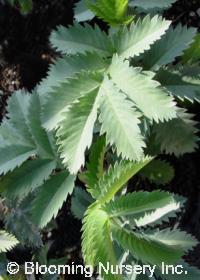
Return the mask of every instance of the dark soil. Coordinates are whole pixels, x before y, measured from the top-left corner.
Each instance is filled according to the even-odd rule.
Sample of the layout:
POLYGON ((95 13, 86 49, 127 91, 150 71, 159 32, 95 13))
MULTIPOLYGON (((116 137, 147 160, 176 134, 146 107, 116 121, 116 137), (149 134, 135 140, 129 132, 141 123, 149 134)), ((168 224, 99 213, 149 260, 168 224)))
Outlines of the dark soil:
POLYGON ((31 91, 35 86, 46 74, 48 66, 55 54, 49 47, 49 36, 51 31, 61 24, 66 25, 71 24, 73 20, 73 0, 36 0, 34 3, 34 8, 32 12, 26 16, 21 15, 19 10, 16 9, 9 6, 0 4, 0 55, 0 88, 3 92, 3 98, 0 110, 2 114, 4 111, 3 107, 8 95, 17 89, 24 87, 31 91))
MULTIPOLYGON (((24 87, 31 91, 37 83, 46 75, 49 64, 55 56, 55 52, 50 48, 48 39, 51 31, 58 25, 62 24, 66 26, 72 23, 73 19, 73 0, 35 0, 33 10, 28 16, 22 16, 18 10, 9 6, 0 4, 0 90, 2 91, 0 101, 0 119, 5 113, 5 106, 7 98, 13 91, 24 87)), ((171 185, 164 187, 169 190, 183 195, 187 197, 188 201, 183 218, 181 222, 182 227, 190 232, 200 239, 200 175, 199 171, 200 161, 200 153, 187 155, 179 159, 169 158, 176 168, 176 175, 171 185)), ((81 226, 80 222, 74 219, 69 211, 69 203, 66 203, 59 215, 57 219, 57 228, 52 233, 52 237, 53 243, 49 253, 49 257, 61 257, 67 253, 70 257, 69 262, 74 261, 80 264, 80 230, 81 226)), ((199 0, 180 0, 168 11, 164 14, 167 18, 173 20, 174 24, 183 23, 200 29, 200 4, 199 0)), ((199 247, 190 256, 188 260, 200 267, 199 247)), ((192 112, 197 113, 197 118, 200 119, 199 109, 199 105, 195 104, 191 109, 192 112)), ((76 279, 74 275, 72 279, 76 279)), ((79 275, 78 279, 81 279, 79 275)))
POLYGON ((200 28, 200 4, 199 0, 180 0, 175 3, 172 6, 166 13, 165 11, 165 17, 173 21, 174 24, 182 23, 182 24, 198 28, 199 30, 200 28))

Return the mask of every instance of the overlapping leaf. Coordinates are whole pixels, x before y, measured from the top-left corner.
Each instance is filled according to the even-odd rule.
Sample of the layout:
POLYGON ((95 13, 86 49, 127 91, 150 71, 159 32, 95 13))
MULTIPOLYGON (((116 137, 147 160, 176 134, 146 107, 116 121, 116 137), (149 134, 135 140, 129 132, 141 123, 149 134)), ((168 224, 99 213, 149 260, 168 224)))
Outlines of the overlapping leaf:
POLYGON ((191 44, 190 48, 189 48, 185 51, 182 59, 183 63, 187 63, 192 64, 198 62, 200 59, 200 34, 197 34, 194 39, 193 43, 191 44))
MULTIPOLYGON (((82 230, 83 230, 82 241, 82 248, 84 259, 86 264, 93 265, 94 267, 99 265, 100 262, 106 266, 107 262, 111 263, 116 266, 117 262, 113 244, 111 237, 110 224, 107 213, 98 208, 99 207, 94 205, 89 208, 87 212, 83 221, 83 225, 82 230)), ((106 274, 100 275, 106 280, 122 280, 122 276, 115 276, 110 273, 106 274)))
POLYGON ((75 19, 78 23, 79 22, 90 20, 93 19, 95 15, 94 14, 93 12, 89 10, 86 4, 86 0, 82 0, 80 1, 76 4, 74 9, 75 19))
POLYGON ((153 12, 163 10, 169 8, 172 4, 176 2, 178 0, 150 0, 152 1, 146 0, 131 0, 129 5, 132 7, 136 7, 144 11, 148 12, 155 11, 153 12))
MULTIPOLYGON (((19 134, 21 133, 17 131, 12 124, 10 120, 5 117, 4 117, 0 126, 1 147, 4 147, 10 145, 22 145, 27 147, 27 144, 29 147, 29 143, 28 145, 27 142, 22 139, 22 135, 19 134), (12 136, 15 135, 15 137, 12 136)), ((33 147, 31 143, 30 148, 34 149, 34 145, 33 147)))
POLYGON ((83 26, 79 24, 75 24, 67 29, 63 26, 58 27, 57 30, 52 33, 50 39, 52 46, 62 53, 67 54, 74 54, 83 53, 87 51, 92 52, 96 52, 104 57, 111 55, 113 51, 113 47, 107 35, 102 31, 100 29, 96 24, 94 28, 87 24, 83 26))
POLYGON ((180 202, 176 201, 178 200, 171 201, 171 202, 162 207, 158 208, 153 211, 147 211, 146 213, 135 218, 130 218, 131 225, 134 227, 136 226, 138 227, 142 227, 153 226, 161 224, 165 222, 169 222, 169 218, 175 218, 176 216, 176 212, 180 211, 180 202))
POLYGON ((91 188, 97 184, 98 180, 103 176, 104 170, 104 159, 106 147, 105 137, 99 137, 96 142, 92 145, 90 152, 89 161, 87 164, 87 171, 83 174, 86 185, 91 187, 89 188, 91 188))
POLYGON ((10 124, 14 129, 20 137, 21 143, 22 145, 22 143, 27 146, 34 147, 35 145, 28 127, 27 122, 27 116, 29 105, 30 99, 30 95, 27 94, 23 91, 17 91, 10 99, 9 97, 7 109, 8 113, 7 116, 9 119, 10 124))
POLYGON ((67 198, 72 192, 74 187, 74 183, 75 177, 71 175, 70 175, 65 171, 64 171, 53 176, 42 185, 37 193, 35 200, 33 201, 32 218, 33 222, 41 228, 42 228, 53 218, 51 217, 56 217, 57 214, 59 210, 62 206, 64 202, 67 198))
POLYGON ((87 192, 79 187, 76 187, 74 193, 74 194, 71 201, 71 210, 74 216, 78 219, 83 219, 85 213, 87 209, 94 201, 88 192, 87 192))
POLYGON ((34 155, 36 153, 36 149, 33 149, 33 148, 20 145, 16 145, 12 144, 14 145, 8 145, 1 148, 0 149, 0 174, 6 173, 9 171, 11 171, 17 167, 18 167, 30 157, 34 155))
POLYGON ((21 245, 26 246, 33 248, 39 248, 43 245, 42 238, 42 237, 37 226, 32 223, 30 213, 31 207, 31 203, 33 199, 34 195, 30 194, 24 199, 20 202, 17 200, 7 200, 5 204, 8 210, 5 214, 4 219, 5 227, 7 231, 12 233, 19 240, 21 245))
POLYGON ((94 196, 96 198, 101 201, 101 203, 109 202, 120 189, 127 183, 129 179, 133 176, 153 159, 149 157, 147 157, 138 162, 132 162, 126 161, 116 162, 114 166, 110 166, 108 170, 104 175, 102 179, 100 179, 98 183, 95 187, 96 188, 91 188, 91 192, 94 196))
POLYGON ((105 207, 106 211, 108 212, 110 217, 116 217, 133 215, 137 215, 137 214, 142 212, 143 216, 146 211, 155 210, 158 208, 160 208, 170 204, 173 202, 174 204, 174 199, 172 195, 170 193, 159 191, 155 191, 151 192, 136 192, 122 196, 114 201, 109 202, 105 207))
POLYGON ((109 69, 109 72, 113 81, 136 105, 139 110, 143 112, 146 117, 157 122, 171 119, 176 117, 176 108, 175 103, 165 90, 160 86, 160 84, 153 80, 150 75, 148 75, 144 72, 142 72, 140 68, 136 68, 130 67, 128 62, 123 62, 119 57, 115 56, 109 69))
POLYGON ((153 234, 149 234, 149 237, 156 240, 159 240, 159 242, 164 243, 171 246, 178 247, 182 248, 186 253, 188 250, 192 250, 192 248, 198 244, 197 240, 191 235, 177 229, 169 230, 171 229, 165 229, 163 230, 158 230, 154 233, 153 234))
POLYGON ((36 92, 34 93, 33 93, 30 99, 29 109, 27 115, 27 123, 37 150, 37 155, 40 155, 40 157, 51 159, 53 160, 55 156, 54 155, 52 148, 50 139, 51 135, 48 135, 42 126, 40 116, 41 118, 41 107, 39 98, 36 92))
POLYGON ((13 198, 18 198, 22 199, 23 198, 29 193, 33 191, 38 187, 42 185, 44 181, 48 179, 56 165, 54 161, 42 159, 38 159, 34 160, 30 160, 26 162, 21 166, 10 173, 7 173, 0 181, 0 192, 2 193, 3 191, 4 196, 5 196, 12 199, 13 198))
POLYGON ((114 33, 113 38, 113 45, 115 46, 117 54, 123 59, 131 57, 137 56, 142 53, 146 50, 150 49, 151 45, 157 40, 161 38, 161 37, 166 31, 170 25, 170 21, 167 21, 158 16, 154 16, 152 19, 150 16, 146 16, 143 20, 139 19, 136 23, 132 23, 130 27, 122 27, 118 32, 114 33))
POLYGON ((78 102, 73 103, 67 112, 63 113, 64 119, 60 124, 59 128, 57 132, 59 147, 63 161, 63 164, 67 165, 67 166, 71 173, 76 173, 79 169, 85 162, 85 152, 87 148, 89 148, 92 142, 94 124, 96 120, 97 116, 98 102, 97 90, 90 91, 79 99, 78 102))
POLYGON ((150 263, 154 265, 161 265, 162 262, 165 262, 165 264, 173 264, 177 262, 184 254, 185 250, 180 244, 180 239, 172 245, 166 240, 162 239, 162 235, 160 234, 159 238, 155 239, 154 236, 142 233, 135 233, 131 232, 116 226, 112 227, 113 236, 122 247, 126 250, 130 250, 131 254, 138 260, 144 263, 150 263))
POLYGON ((0 172, 6 174, 0 181, 0 191, 4 193, 4 195, 10 198, 14 198, 18 197, 21 199, 36 188, 46 180, 51 174, 56 165, 54 153, 55 148, 50 135, 49 136, 41 126, 40 115, 41 111, 39 97, 35 91, 32 95, 18 91, 9 98, 7 110, 9 119, 5 118, 0 128, 2 135, 3 142, 1 143, 0 152, 1 156, 0 165, 0 172))
POLYGON ((196 32, 196 28, 188 28, 185 26, 178 25, 173 29, 171 26, 170 28, 163 37, 152 46, 150 50, 145 53, 143 57, 143 65, 145 69, 156 69, 163 65, 169 64, 170 63, 174 61, 177 57, 182 55, 184 50, 187 49, 192 42, 194 38, 196 32))
POLYGON ((175 154, 177 156, 182 155, 185 153, 190 153, 195 151, 198 146, 197 144, 198 140, 197 132, 197 128, 195 127, 196 123, 193 119, 193 114, 186 113, 184 109, 180 109, 178 114, 178 118, 172 120, 168 122, 156 124, 154 127, 154 132, 156 136, 156 142, 160 147, 161 151, 171 154, 175 154))
POLYGON ((100 115, 99 120, 101 124, 101 134, 106 133, 106 142, 112 146, 116 147, 117 153, 120 157, 121 154, 123 158, 133 160, 138 160, 142 157, 143 153, 143 149, 145 146, 141 132, 139 127, 140 121, 139 119, 140 115, 133 107, 133 104, 113 85, 111 81, 107 79, 104 82, 99 93, 102 94, 101 107, 101 111, 100 115))
POLYGON ((53 159, 52 147, 51 146, 47 134, 41 126, 40 117, 40 107, 39 100, 37 94, 31 96, 19 91, 12 95, 8 102, 7 110, 9 119, 4 118, 3 122, 0 128, 2 140, 0 148, 0 153, 1 157, 0 164, 0 173, 6 173, 13 170, 17 167, 19 167, 28 159, 37 155, 44 158, 49 158, 53 159))
MULTIPOLYGON (((92 91, 96 88, 99 88, 100 82, 101 74, 88 72, 83 71, 71 78, 60 84, 60 86, 54 89, 48 97, 45 104, 45 108, 43 111, 42 119, 44 127, 49 130, 55 129, 62 120, 64 120, 64 116, 63 112, 67 112, 69 109, 71 104, 82 96, 84 96, 87 92, 92 91)), ((72 106, 75 108, 75 105, 72 106)))
MULTIPOLYGON (((53 90, 54 92, 54 87, 56 87, 60 86, 60 83, 64 81, 68 78, 72 78, 73 76, 81 71, 95 71, 103 69, 106 67, 106 62, 96 53, 88 53, 88 52, 83 54, 81 53, 76 55, 70 56, 63 56, 63 57, 56 60, 54 64, 51 64, 46 78, 42 80, 38 87, 37 85, 37 90, 39 94, 41 99, 45 101, 46 94, 48 97, 53 90)), ((48 105, 44 107, 48 107, 48 105)))
POLYGON ((173 179, 174 175, 174 169, 168 162, 161 160, 153 160, 151 163, 144 168, 142 170, 140 173, 142 176, 146 178, 152 182, 154 182, 157 184, 167 184, 173 179))
POLYGON ((200 67, 198 66, 176 66, 178 67, 172 69, 171 67, 167 68, 162 68, 158 73, 155 78, 164 86, 168 89, 170 93, 179 99, 183 101, 184 100, 188 100, 191 102, 197 101, 200 102, 200 67))

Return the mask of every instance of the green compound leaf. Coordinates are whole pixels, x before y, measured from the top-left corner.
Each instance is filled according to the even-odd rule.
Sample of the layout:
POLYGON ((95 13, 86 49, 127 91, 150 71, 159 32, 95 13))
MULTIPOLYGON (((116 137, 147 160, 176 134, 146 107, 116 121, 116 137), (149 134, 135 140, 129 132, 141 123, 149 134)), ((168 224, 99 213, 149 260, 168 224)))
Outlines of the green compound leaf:
MULTIPOLYGON (((159 266, 164 262, 167 264, 175 264, 180 258, 197 244, 196 239, 182 231, 174 229, 155 230, 155 225, 168 220, 169 217, 174 217, 174 213, 182 206, 183 198, 161 191, 128 193, 127 195, 115 196, 120 189, 126 184, 131 177, 142 169, 147 164, 153 159, 147 158, 140 163, 126 162, 122 161, 109 168, 102 178, 100 178, 98 184, 88 190, 96 200, 93 204, 88 207, 83 222, 82 248, 84 257, 86 264, 92 264, 93 267, 97 266, 99 262, 105 263, 109 262, 114 266, 117 262, 117 248, 129 251, 135 260, 150 264, 159 266), (146 229, 147 224, 152 227, 146 229), (119 247, 116 247, 116 241, 119 247)), ((85 204, 90 204, 84 197, 83 199, 82 213, 85 209, 85 204)), ((105 278, 105 274, 100 276, 104 279, 118 279, 109 275, 105 278)))
POLYGON ((33 222, 39 227, 42 228, 47 225, 47 224, 51 219, 56 217, 59 210, 62 206, 64 202, 67 198, 72 192, 74 187, 74 183, 75 177, 71 175, 70 175, 66 172, 62 172, 55 175, 54 175, 41 186, 37 192, 35 200, 33 201, 32 218, 33 222))

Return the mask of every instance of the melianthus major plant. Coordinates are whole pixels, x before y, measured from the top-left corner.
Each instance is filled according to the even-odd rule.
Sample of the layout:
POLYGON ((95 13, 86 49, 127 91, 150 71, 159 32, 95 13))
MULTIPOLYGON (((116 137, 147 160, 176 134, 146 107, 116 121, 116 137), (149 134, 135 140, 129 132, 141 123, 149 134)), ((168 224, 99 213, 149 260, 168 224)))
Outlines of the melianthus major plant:
MULTIPOLYGON (((175 228, 165 228, 160 231, 158 225, 168 222, 170 218, 176 217, 176 212, 183 208, 184 200, 182 197, 158 190, 150 192, 141 191, 123 194, 123 189, 129 179, 137 173, 148 174, 145 170, 149 165, 154 164, 153 158, 147 157, 136 163, 124 160, 120 160, 111 165, 104 172, 105 157, 105 139, 100 137, 93 146, 89 161, 87 164, 87 170, 81 175, 81 179, 85 182, 88 193, 80 188, 76 189, 72 202, 72 211, 77 218, 83 218, 82 237, 82 249, 85 263, 97 267, 99 263, 103 264, 106 268, 107 263, 114 265, 124 264, 145 264, 158 265, 154 276, 159 277, 161 273, 161 266, 163 261, 166 264, 176 264, 186 252, 196 245, 195 239, 190 235, 175 228)), ((129 275, 124 268, 123 274, 118 275, 106 274, 100 275, 105 279, 153 279, 147 275, 141 278, 135 274, 129 275)), ((177 275, 175 279, 198 279, 199 275, 198 269, 190 268, 190 278, 186 278, 182 275, 177 275)), ((181 262, 184 269, 188 269, 186 263, 181 262)), ((168 279, 166 275, 162 275, 162 279, 168 279)))
MULTIPOLYGON (((161 1, 133 1, 119 0, 107 1, 103 0, 91 1, 82 1, 77 5, 75 18, 79 21, 91 19, 94 14, 109 24, 110 28, 105 33, 97 25, 81 24, 77 23, 68 28, 60 27, 51 34, 51 44, 63 55, 50 68, 47 78, 42 81, 32 94, 18 92, 10 98, 7 109, 8 113, 1 126, 0 170, 3 176, 0 182, 0 190, 3 196, 20 204, 28 194, 32 194, 30 211, 34 224, 42 228, 55 216, 68 196, 73 191, 76 174, 86 184, 89 195, 81 189, 76 190, 72 205, 72 209, 76 216, 83 217, 83 254, 86 262, 95 266, 100 262, 110 261, 115 264, 120 260, 119 255, 125 255, 124 262, 158 264, 158 269, 161 262, 172 263, 178 262, 184 254, 196 244, 196 240, 183 232, 173 229, 160 230, 154 226, 175 216, 175 211, 183 206, 183 198, 162 191, 125 193, 120 190, 135 173, 159 184, 169 183, 173 176, 173 169, 168 163, 153 159, 162 152, 178 156, 196 150, 198 141, 196 123, 183 106, 186 99, 192 102, 199 101, 199 66, 188 59, 188 55, 196 44, 196 29, 180 26, 172 27, 170 22, 155 14, 175 2, 171 0, 161 1), (90 149, 94 138, 99 138, 91 152, 90 149), (90 160, 85 171, 85 160, 90 153, 90 160), (178 63, 174 64, 178 56, 178 63), (106 159, 103 158, 106 150, 106 159)), ((194 268, 190 268, 184 263, 190 273, 190 279, 199 279, 199 271, 194 268)), ((103 275, 104 279, 121 279, 121 276, 103 275)), ((184 275, 176 275, 176 279, 189 279, 184 275)), ((159 269, 154 277, 160 277, 159 269)))
POLYGON ((116 151, 117 155, 130 160, 138 160, 151 149, 151 153, 157 154, 161 152, 173 153, 177 155, 194 151, 197 146, 197 141, 195 123, 191 114, 187 113, 185 109, 178 107, 177 102, 184 99, 194 100, 199 98, 198 66, 185 66, 179 63, 175 67, 170 64, 188 48, 195 36, 196 30, 179 25, 174 28, 170 27, 170 22, 157 15, 152 17, 148 15, 142 18, 136 19, 128 26, 115 26, 106 33, 100 30, 98 26, 82 25, 76 23, 70 28, 60 27, 51 35, 51 44, 65 55, 50 68, 48 77, 39 85, 39 92, 44 108, 42 115, 43 126, 48 130, 56 129, 56 133, 58 140, 59 150, 64 163, 71 173, 76 173, 85 162, 85 152, 92 144, 93 131, 98 131, 101 135, 106 133, 106 143, 116 151), (152 140, 154 144, 154 151, 152 151, 152 140))

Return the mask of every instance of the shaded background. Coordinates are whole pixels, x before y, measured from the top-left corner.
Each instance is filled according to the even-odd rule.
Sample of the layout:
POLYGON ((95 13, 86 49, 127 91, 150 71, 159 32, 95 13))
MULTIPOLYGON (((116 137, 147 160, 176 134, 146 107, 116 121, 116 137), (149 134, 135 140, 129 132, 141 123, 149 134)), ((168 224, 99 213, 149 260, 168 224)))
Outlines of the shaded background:
MULTIPOLYGON (((66 26, 73 23, 73 6, 76 1, 70 0, 35 0, 33 4, 33 11, 29 14, 25 16, 21 15, 17 8, 12 8, 7 5, 0 4, 0 110, 0 119, 5 113, 5 107, 7 98, 13 91, 24 87, 29 90, 33 89, 38 82, 46 75, 48 69, 49 63, 53 62, 57 54, 50 48, 48 39, 51 32, 56 26, 61 24, 66 26)), ((168 158, 171 163, 175 166, 175 177, 170 185, 163 188, 186 196, 188 200, 184 214, 181 220, 181 227, 193 234, 200 240, 200 154, 198 152, 176 159, 172 157, 168 158)), ((80 230, 81 226, 80 222, 74 219, 70 213, 70 206, 67 202, 60 212, 57 221, 57 229, 52 232, 51 238, 53 242, 49 255, 51 257, 61 256, 65 254, 66 247, 71 249, 71 261, 80 259, 80 230)), ((165 12, 165 17, 172 20, 174 24, 182 23, 191 26, 196 27, 200 30, 200 0, 180 0, 175 3, 169 11, 165 12)), ((28 249, 20 251, 14 251, 9 255, 10 259, 22 262, 32 257, 28 249)), ((189 256, 186 260, 200 267, 200 245, 189 256)), ((194 104, 189 110, 196 114, 196 119, 200 121, 200 105, 194 104)), ((146 182, 142 183, 143 188, 151 190, 156 187, 146 182)), ((131 182, 131 186, 134 190, 134 182, 131 182)), ((101 27, 105 27, 102 23, 98 21, 101 27)), ((76 279, 74 275, 72 279, 76 279)), ((80 276, 76 278, 81 279, 80 276)))

